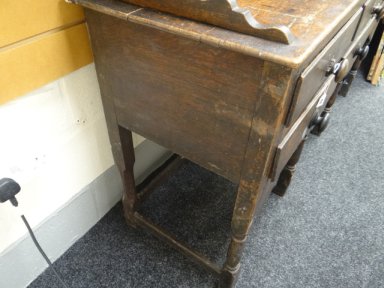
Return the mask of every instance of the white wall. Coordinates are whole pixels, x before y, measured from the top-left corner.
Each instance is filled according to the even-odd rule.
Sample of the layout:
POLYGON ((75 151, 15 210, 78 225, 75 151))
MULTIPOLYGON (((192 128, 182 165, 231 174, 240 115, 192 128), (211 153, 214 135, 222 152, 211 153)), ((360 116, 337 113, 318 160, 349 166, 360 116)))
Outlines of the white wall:
MULTIPOLYGON (((0 106, 0 129, 1 133, 0 150, 0 177, 12 177, 21 185, 22 189, 18 196, 20 206, 25 213, 33 226, 39 223, 68 201, 78 192, 106 169, 113 165, 113 159, 110 151, 105 121, 101 104, 99 90, 93 65, 89 65, 74 72, 63 78, 11 102, 0 106)), ((25 228, 14 209, 8 203, 0 206, 0 252, 25 234, 25 228)))
MULTIPOLYGON (((13 178, 20 183, 22 190, 17 197, 21 207, 34 227, 66 203, 77 193, 98 176, 113 165, 113 160, 104 117, 94 65, 91 64, 37 90, 13 101, 0 106, 0 129, 1 133, 0 148, 0 178, 7 177, 13 178)), ((25 234, 25 228, 19 219, 19 214, 7 203, 0 206, 0 253, 25 234)), ((135 135, 134 140, 136 146, 144 139, 139 136, 135 135)))
MULTIPOLYGON (((113 161, 94 65, 91 64, 37 90, 6 104, 0 106, 0 178, 7 177, 13 178, 23 187, 18 196, 20 209, 15 209, 9 202, 0 205, 0 276, 0 288, 5 283, 11 287, 25 287, 47 267, 34 247, 20 218, 20 211, 24 212, 51 260, 55 260, 92 227, 121 197, 121 180, 113 161)), ((171 152, 135 134, 134 142, 138 155, 135 166, 135 175, 141 178, 152 169, 159 165, 168 158, 171 152)))

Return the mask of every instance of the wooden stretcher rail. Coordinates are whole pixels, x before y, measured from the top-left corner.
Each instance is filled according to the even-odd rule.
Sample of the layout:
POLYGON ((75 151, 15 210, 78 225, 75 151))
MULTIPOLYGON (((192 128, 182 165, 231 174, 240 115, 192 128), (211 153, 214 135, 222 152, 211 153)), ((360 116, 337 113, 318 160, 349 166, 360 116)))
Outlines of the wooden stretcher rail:
POLYGON ((185 162, 185 159, 174 153, 167 161, 154 171, 141 183, 136 188, 138 193, 137 197, 140 202, 144 201, 155 188, 168 178, 170 174, 176 170, 185 162))
POLYGON ((163 230, 159 227, 150 221, 146 219, 141 215, 137 212, 135 212, 134 217, 137 224, 151 233, 162 240, 166 241, 169 244, 174 248, 182 253, 194 261, 201 265, 210 272, 220 276, 221 273, 221 268, 217 265, 201 254, 188 247, 177 240, 167 232, 163 230))

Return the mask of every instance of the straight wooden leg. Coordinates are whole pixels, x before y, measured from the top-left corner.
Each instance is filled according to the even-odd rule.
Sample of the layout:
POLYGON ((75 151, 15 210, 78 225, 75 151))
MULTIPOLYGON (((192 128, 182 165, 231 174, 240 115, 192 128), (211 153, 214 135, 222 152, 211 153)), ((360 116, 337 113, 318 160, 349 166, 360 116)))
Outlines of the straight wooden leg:
POLYGON ((136 210, 138 201, 137 200, 137 196, 135 182, 134 173, 133 169, 135 160, 134 149, 132 138, 132 132, 119 126, 119 134, 121 142, 121 147, 123 158, 124 163, 123 167, 119 167, 123 182, 124 190, 122 199, 124 211, 124 215, 127 222, 130 226, 136 227, 134 214, 136 210))
POLYGON ((280 196, 284 196, 292 180, 294 174, 296 170, 296 165, 300 158, 303 148, 305 140, 303 140, 288 162, 284 169, 281 173, 279 177, 278 181, 272 192, 280 196))

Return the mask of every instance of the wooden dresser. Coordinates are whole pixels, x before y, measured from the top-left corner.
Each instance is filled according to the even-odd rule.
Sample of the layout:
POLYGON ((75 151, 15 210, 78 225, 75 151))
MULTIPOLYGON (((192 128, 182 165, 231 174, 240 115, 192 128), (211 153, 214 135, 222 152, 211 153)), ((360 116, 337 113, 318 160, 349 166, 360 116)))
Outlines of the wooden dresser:
MULTIPOLYGON (((240 268, 242 251, 254 216, 271 191, 282 196, 289 185, 307 135, 311 132, 318 135, 326 128, 330 118, 330 108, 338 94, 346 95, 359 65, 368 52, 371 36, 384 13, 384 0, 287 0, 283 1, 257 0, 69 0, 85 7, 86 15, 114 158, 121 173, 125 188, 123 199, 125 217, 130 225, 145 227, 218 276, 219 287, 234 287, 240 268), (238 184, 237 196, 233 213, 230 244, 224 267, 220 267, 202 255, 180 243, 171 235, 152 223, 137 212, 137 208, 147 189, 136 191, 133 174, 134 156, 131 132, 135 132, 212 171, 238 184)), ((148 186, 156 182, 153 177, 148 186)), ((175 160, 169 165, 176 167, 175 160)))

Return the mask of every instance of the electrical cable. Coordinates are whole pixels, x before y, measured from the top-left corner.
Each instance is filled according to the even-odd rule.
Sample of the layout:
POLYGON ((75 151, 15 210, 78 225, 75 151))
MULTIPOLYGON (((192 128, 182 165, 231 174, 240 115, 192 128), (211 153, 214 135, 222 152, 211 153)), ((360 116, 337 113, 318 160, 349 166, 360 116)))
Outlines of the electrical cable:
MULTIPOLYGON (((0 204, 5 202, 10 201, 12 205, 18 209, 18 202, 15 196, 20 192, 21 188, 19 184, 15 180, 8 178, 2 178, 0 181, 0 204)), ((49 268, 53 271, 59 281, 64 288, 69 288, 60 276, 53 266, 46 254, 41 247, 36 238, 25 216, 21 212, 20 215, 36 247, 48 264, 49 268)))
POLYGON ((46 254, 41 247, 36 238, 25 216, 23 215, 21 215, 21 217, 24 223, 27 228, 30 235, 35 245, 41 254, 48 264, 50 268, 55 274, 58 279, 64 288, 69 288, 66 284, 62 279, 58 273, 53 266, 50 260, 46 254))

